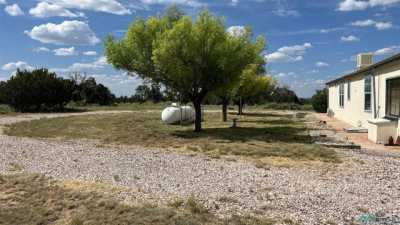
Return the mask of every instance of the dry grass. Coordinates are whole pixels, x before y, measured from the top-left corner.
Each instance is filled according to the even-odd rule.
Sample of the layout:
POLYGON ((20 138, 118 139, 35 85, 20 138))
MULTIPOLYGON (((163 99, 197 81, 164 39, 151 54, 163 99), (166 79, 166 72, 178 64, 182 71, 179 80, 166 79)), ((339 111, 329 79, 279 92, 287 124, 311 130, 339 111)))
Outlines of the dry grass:
MULTIPOLYGON (((92 105, 82 105, 82 106, 74 104, 69 104, 68 107, 74 109, 84 111, 99 111, 116 110, 133 111, 154 110, 161 110, 170 105, 172 103, 170 102, 163 102, 157 103, 149 102, 146 102, 142 103, 121 103, 108 106, 92 105)), ((205 105, 204 108, 207 109, 219 109, 220 107, 221 106, 211 105, 205 105)))
POLYGON ((0 115, 5 114, 15 114, 15 112, 12 108, 7 105, 0 104, 0 115))
MULTIPOLYGON (((45 119, 15 124, 6 129, 6 134, 16 136, 22 136, 40 138, 54 138, 77 139, 83 138, 99 140, 104 144, 110 144, 114 143, 130 145, 138 145, 149 147, 173 148, 178 151, 206 154, 214 158, 229 157, 254 160, 261 166, 266 164, 287 165, 300 162, 323 162, 336 163, 340 161, 335 151, 312 144, 303 120, 281 112, 255 112, 246 114, 239 119, 238 128, 230 128, 232 122, 221 122, 220 112, 209 112, 205 114, 204 131, 198 133, 192 132, 192 125, 182 126, 165 125, 160 119, 160 112, 140 112, 119 114, 80 116, 61 118, 45 119)), ((238 117, 231 113, 230 118, 238 117)))
POLYGON ((230 224, 235 225, 270 225, 275 223, 271 220, 252 217, 245 217, 233 216, 227 219, 220 219, 210 213, 197 201, 193 198, 190 198, 181 209, 165 207, 159 207, 151 205, 131 206, 122 204, 110 197, 95 191, 84 191, 74 188, 65 188, 57 182, 40 175, 18 174, 20 175, 0 175, 0 224, 3 225, 35 225, 40 224, 45 225, 50 224, 67 225, 97 225, 101 224, 114 225, 140 225, 212 225, 226 225, 230 224))

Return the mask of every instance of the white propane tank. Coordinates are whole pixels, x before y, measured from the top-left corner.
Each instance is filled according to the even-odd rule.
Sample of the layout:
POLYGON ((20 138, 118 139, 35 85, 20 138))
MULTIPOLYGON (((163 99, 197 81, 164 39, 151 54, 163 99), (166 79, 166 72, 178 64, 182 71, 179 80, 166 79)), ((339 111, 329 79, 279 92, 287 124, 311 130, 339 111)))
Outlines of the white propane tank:
POLYGON ((175 103, 163 110, 161 117, 162 121, 168 124, 179 124, 181 121, 185 123, 190 123, 194 122, 195 117, 195 113, 191 106, 184 106, 180 107, 175 103))

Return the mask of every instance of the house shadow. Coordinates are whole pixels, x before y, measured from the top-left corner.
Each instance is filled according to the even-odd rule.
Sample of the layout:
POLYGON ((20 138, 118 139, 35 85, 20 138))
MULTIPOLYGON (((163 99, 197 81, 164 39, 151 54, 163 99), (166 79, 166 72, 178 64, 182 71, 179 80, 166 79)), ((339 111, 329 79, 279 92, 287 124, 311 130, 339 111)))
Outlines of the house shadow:
POLYGON ((241 142, 260 141, 269 143, 274 142, 299 143, 311 143, 311 137, 305 133, 305 128, 289 126, 275 126, 271 127, 264 128, 250 127, 224 128, 206 128, 202 131, 197 133, 190 131, 175 131, 171 134, 179 138, 188 139, 206 138, 220 140, 224 140, 230 142, 241 142))

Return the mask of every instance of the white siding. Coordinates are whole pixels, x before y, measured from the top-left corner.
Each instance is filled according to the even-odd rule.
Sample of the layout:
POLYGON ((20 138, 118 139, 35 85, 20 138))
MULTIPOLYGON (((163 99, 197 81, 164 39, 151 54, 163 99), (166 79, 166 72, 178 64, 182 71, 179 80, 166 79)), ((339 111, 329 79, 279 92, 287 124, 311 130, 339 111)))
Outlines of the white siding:
MULTIPOLYGON (((377 143, 387 143, 388 138, 392 137, 396 140, 400 133, 400 124, 396 121, 383 120, 388 121, 377 125, 376 120, 371 124, 367 121, 374 119, 374 114, 376 114, 376 118, 381 118, 386 117, 386 85, 388 79, 400 78, 400 60, 396 60, 392 62, 379 67, 372 71, 358 74, 351 77, 329 85, 329 108, 334 117, 350 124, 355 127, 361 126, 369 130, 368 138, 377 143), (373 85, 372 92, 371 111, 369 112, 364 111, 364 77, 369 73, 374 74, 373 80, 376 82, 371 84, 373 85), (345 82, 345 96, 344 107, 339 107, 339 86, 340 82, 345 82), (351 99, 348 101, 347 94, 347 82, 351 81, 351 99)), ((377 121, 382 121, 381 119, 377 121)))
POLYGON ((372 110, 368 112, 364 111, 364 75, 358 75, 351 78, 352 79, 343 80, 345 87, 345 93, 344 106, 340 108, 339 101, 339 87, 340 83, 331 84, 329 87, 329 109, 334 113, 334 117, 338 119, 348 123, 356 127, 361 126, 368 129, 368 120, 373 118, 373 107, 374 103, 372 97, 372 110), (347 97, 348 93, 348 81, 350 81, 350 101, 347 97))

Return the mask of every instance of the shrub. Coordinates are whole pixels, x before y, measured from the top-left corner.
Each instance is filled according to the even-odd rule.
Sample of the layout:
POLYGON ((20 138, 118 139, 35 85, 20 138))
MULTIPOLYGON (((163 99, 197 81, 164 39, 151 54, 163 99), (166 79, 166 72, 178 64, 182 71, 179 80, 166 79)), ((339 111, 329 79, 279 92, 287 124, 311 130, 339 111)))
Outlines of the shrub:
POLYGON ((113 104, 115 100, 115 97, 108 88, 101 84, 97 84, 95 79, 91 77, 89 78, 85 79, 79 83, 75 80, 75 85, 76 87, 73 93, 73 100, 77 102, 82 102, 85 104, 90 104, 109 105, 113 104))
POLYGON ((322 90, 317 90, 313 97, 312 98, 311 102, 312 102, 313 109, 317 112, 321 113, 325 113, 327 112, 328 104, 328 91, 326 88, 322 90))
POLYGON ((32 111, 55 110, 61 110, 71 99, 74 86, 72 81, 57 77, 55 73, 51 73, 46 69, 39 69, 31 71, 23 70, 25 71, 18 70, 15 75, 10 78, 5 84, 2 84, 2 88, 1 95, 4 102, 12 107, 17 111, 25 112, 32 111))
POLYGON ((4 81, 0 81, 0 104, 6 104, 5 91, 7 83, 4 81))
POLYGON ((265 109, 280 110, 299 110, 301 109, 301 105, 294 103, 269 103, 264 107, 265 109))

